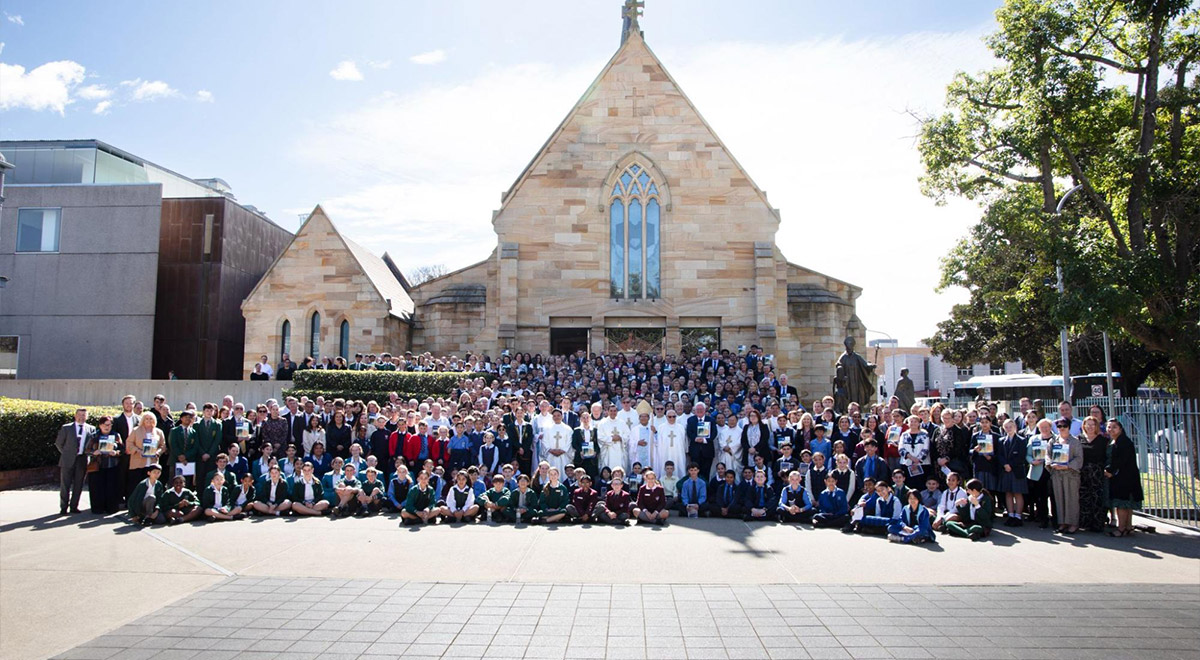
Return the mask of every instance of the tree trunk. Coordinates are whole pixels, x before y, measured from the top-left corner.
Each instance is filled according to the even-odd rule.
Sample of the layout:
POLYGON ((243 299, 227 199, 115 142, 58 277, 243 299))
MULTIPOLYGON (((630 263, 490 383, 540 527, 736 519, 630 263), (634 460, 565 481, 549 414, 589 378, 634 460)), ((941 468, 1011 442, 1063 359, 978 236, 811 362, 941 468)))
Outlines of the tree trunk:
POLYGON ((1176 357, 1173 361, 1176 373, 1177 386, 1182 399, 1196 400, 1200 398, 1200 357, 1190 356, 1188 357, 1176 357))

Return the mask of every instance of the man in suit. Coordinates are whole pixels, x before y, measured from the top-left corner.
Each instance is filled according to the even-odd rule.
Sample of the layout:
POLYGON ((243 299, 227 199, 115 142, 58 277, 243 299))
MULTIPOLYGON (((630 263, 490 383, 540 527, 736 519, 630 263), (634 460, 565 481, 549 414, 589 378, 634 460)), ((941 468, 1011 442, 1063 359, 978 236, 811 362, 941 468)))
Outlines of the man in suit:
POLYGON ((60 516, 69 513, 81 513, 78 507, 86 473, 87 461, 85 449, 96 432, 95 428, 87 423, 87 408, 77 408, 74 421, 61 427, 56 438, 56 447, 60 453, 60 516))
POLYGON ((349 365, 349 370, 360 371, 365 371, 369 368, 367 366, 363 361, 364 355, 361 353, 355 353, 355 361, 349 365))
MULTIPOLYGON (((139 417, 133 413, 135 398, 132 394, 127 394, 121 399, 122 413, 114 418, 113 432, 119 436, 123 446, 132 432, 139 422, 139 417)), ((128 474, 130 467, 130 456, 125 452, 121 452, 119 463, 118 487, 123 499, 124 494, 129 492, 133 489, 128 485, 128 474)))
POLYGON ((572 400, 568 397, 561 398, 561 409, 563 413, 563 422, 573 429, 579 428, 580 420, 578 413, 574 412, 572 400))
POLYGON ((202 411, 202 419, 195 424, 196 432, 197 476, 208 474, 215 466, 217 454, 221 453, 223 429, 221 422, 215 419, 216 405, 212 403, 204 403, 202 411))
POLYGON ((248 430, 248 423, 245 417, 245 411, 244 404, 237 402, 231 408, 231 414, 229 418, 220 422, 222 427, 221 438, 221 447, 226 449, 231 445, 236 443, 240 445, 240 449, 248 455, 250 447, 245 446, 241 446, 242 440, 238 435, 239 424, 246 424, 248 430))
POLYGON ((693 413, 686 422, 686 433, 688 440, 688 459, 700 468, 699 474, 709 475, 715 453, 714 444, 716 433, 715 418, 707 413, 706 404, 698 402, 693 408, 693 413))

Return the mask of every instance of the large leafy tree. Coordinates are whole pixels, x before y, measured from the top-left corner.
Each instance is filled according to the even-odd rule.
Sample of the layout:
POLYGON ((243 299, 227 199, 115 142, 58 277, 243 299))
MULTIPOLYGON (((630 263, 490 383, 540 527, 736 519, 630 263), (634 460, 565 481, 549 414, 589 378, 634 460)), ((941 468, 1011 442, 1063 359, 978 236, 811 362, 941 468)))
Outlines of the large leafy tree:
POLYGON ((1200 398, 1200 81, 1200 8, 1187 0, 1010 0, 996 13, 1000 29, 987 40, 1000 65, 986 72, 957 75, 948 88, 945 112, 924 122, 919 145, 925 168, 923 191, 940 201, 952 195, 975 199, 986 209, 965 246, 943 261, 943 284, 963 284, 971 290, 971 304, 959 307, 931 343, 961 335, 963 341, 995 346, 1033 342, 1052 344, 1057 336, 1046 328, 1065 323, 1083 334, 1106 330, 1170 361, 1182 396, 1200 398), (1045 281, 1053 276, 1056 263, 1062 263, 1066 292, 1046 294, 1045 281), (1061 214, 1054 213, 1061 195, 1076 185, 1080 189, 1061 214), (994 259, 1004 261, 992 270, 978 267, 994 259))

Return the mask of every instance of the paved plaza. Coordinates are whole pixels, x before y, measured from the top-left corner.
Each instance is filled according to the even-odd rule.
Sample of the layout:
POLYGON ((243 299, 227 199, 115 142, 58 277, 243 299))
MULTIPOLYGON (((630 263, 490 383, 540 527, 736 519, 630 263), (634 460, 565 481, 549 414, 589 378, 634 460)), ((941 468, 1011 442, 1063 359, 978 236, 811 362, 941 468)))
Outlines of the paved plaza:
POLYGON ((0 657, 9 660, 40 658, 354 658, 358 657, 535 658, 821 658, 825 657, 1200 658, 1200 535, 1159 524, 1159 533, 1120 539, 1084 534, 1068 539, 1036 528, 1000 529, 985 543, 944 537, 940 544, 912 547, 825 530, 718 520, 681 520, 660 528, 439 526, 421 529, 400 528, 390 516, 350 520, 276 519, 138 530, 119 517, 56 516, 56 492, 31 490, 0 493, 0 657))

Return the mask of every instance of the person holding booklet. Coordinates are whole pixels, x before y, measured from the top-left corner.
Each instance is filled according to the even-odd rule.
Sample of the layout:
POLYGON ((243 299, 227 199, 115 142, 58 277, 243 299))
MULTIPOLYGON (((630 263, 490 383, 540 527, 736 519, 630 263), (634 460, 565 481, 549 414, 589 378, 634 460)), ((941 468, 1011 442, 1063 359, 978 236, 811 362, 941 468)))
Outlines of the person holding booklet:
POLYGON ((1063 418, 1056 421, 1055 425, 1058 431, 1058 435, 1050 447, 1050 467, 1055 517, 1058 524, 1057 533, 1072 534, 1078 530, 1080 511, 1079 505, 1080 471, 1083 465, 1083 451, 1079 439, 1071 433, 1071 420, 1063 418))
POLYGON ((120 457, 124 448, 121 438, 113 430, 113 417, 105 415, 98 420, 96 433, 92 435, 86 451, 88 458, 87 472, 89 497, 92 513, 98 515, 107 515, 119 511, 121 498, 120 485, 120 457))
POLYGON ((992 419, 985 414, 979 417, 979 431, 973 435, 971 452, 974 477, 982 483, 985 489, 990 491, 996 489, 998 480, 996 471, 995 446, 998 437, 992 426, 992 419))
POLYGON ((1038 521, 1040 529, 1048 527, 1050 518, 1048 505, 1051 489, 1051 470, 1047 469, 1050 447, 1055 441, 1052 422, 1046 419, 1031 422, 1027 421, 1027 429, 1032 430, 1026 441, 1026 460, 1028 465, 1026 478, 1031 521, 1038 521))
MULTIPOLYGON (((167 446, 165 435, 157 425, 157 417, 151 412, 147 411, 141 414, 139 423, 126 440, 125 451, 129 458, 129 473, 127 477, 127 483, 135 486, 145 478, 148 466, 154 464, 159 464, 160 456, 166 452, 167 446)), ((164 459, 169 464, 169 459, 164 459)))

